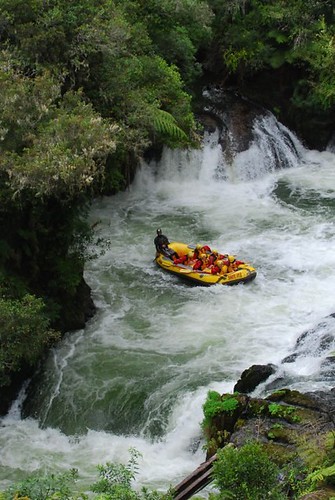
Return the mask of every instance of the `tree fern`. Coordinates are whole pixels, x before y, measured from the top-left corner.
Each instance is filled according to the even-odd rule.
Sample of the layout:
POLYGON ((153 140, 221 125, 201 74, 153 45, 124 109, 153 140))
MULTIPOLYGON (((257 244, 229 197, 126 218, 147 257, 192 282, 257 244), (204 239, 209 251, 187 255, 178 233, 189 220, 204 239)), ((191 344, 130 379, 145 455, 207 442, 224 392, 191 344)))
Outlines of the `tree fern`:
POLYGON ((179 127, 175 118, 168 112, 161 109, 154 109, 153 123, 153 127, 155 132, 169 139, 174 143, 180 143, 187 142, 188 138, 184 131, 179 127))

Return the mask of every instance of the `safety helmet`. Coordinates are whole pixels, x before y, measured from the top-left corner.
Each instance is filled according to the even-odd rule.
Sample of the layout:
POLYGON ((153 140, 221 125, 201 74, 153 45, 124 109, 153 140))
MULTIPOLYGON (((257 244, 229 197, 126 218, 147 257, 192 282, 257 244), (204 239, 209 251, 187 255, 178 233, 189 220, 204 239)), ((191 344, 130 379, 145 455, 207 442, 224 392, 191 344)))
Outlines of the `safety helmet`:
POLYGON ((231 262, 231 263, 235 261, 235 257, 231 255, 229 255, 228 258, 229 262, 231 262))
POLYGON ((197 244, 195 248, 197 249, 195 250, 199 250, 203 247, 202 246, 201 244, 197 244))
POLYGON ((216 254, 217 256, 218 252, 216 249, 213 249, 212 252, 212 254, 216 254))
POLYGON ((191 250, 189 253, 188 251, 187 257, 192 258, 193 257, 193 253, 191 250))
POLYGON ((157 229, 157 235, 161 235, 162 234, 162 230, 160 229, 161 228, 157 229))

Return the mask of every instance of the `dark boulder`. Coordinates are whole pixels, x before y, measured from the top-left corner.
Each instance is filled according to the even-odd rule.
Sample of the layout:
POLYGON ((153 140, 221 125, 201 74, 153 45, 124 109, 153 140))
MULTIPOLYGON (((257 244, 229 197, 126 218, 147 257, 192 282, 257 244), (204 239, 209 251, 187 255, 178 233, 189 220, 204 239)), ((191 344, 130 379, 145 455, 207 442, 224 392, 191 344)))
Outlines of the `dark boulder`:
POLYGON ((242 373, 241 377, 235 385, 234 388, 234 392, 238 392, 248 394, 252 392, 259 384, 267 380, 270 376, 276 372, 276 366, 272 364, 265 365, 253 365, 242 373))

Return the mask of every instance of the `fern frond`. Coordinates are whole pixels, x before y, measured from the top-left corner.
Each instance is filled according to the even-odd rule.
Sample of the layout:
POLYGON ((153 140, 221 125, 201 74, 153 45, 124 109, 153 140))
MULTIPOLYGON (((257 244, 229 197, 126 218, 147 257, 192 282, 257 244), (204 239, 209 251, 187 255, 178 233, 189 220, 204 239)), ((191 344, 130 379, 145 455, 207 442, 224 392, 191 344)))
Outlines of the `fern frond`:
POLYGON ((335 476, 335 464, 332 465, 318 470, 317 470, 313 472, 307 476, 307 480, 315 484, 316 483, 325 481, 326 479, 330 477, 335 476))
POLYGON ((156 133, 167 137, 174 141, 187 141, 188 138, 184 131, 178 126, 175 118, 168 112, 161 109, 155 109, 154 112, 153 123, 153 127, 156 133))

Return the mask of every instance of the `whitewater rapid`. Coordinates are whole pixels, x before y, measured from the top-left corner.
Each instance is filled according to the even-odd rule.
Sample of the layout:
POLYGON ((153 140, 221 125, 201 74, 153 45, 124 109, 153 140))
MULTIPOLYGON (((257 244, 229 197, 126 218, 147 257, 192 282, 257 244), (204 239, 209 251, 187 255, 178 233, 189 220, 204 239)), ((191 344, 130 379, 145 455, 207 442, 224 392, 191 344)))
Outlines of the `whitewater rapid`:
MULTIPOLYGON (((88 485, 97 479, 96 465, 112 461, 128 461, 130 446, 141 452, 137 484, 165 490, 196 468, 205 458, 201 429, 202 409, 208 390, 231 392, 242 371, 253 364, 273 363, 286 373, 289 387, 307 391, 332 388, 335 380, 322 374, 322 362, 334 349, 334 338, 324 350, 311 348, 293 363, 283 365, 282 360, 294 351, 297 338, 334 312, 335 252, 335 156, 332 152, 306 151, 293 135, 291 144, 286 142, 275 119, 256 126, 256 140, 249 150, 236 156, 233 165, 224 164, 217 134, 206 135, 202 150, 186 151, 165 150, 160 163, 142 164, 129 191, 95 201, 90 214, 91 223, 96 225, 98 237, 109 243, 105 253, 89 263, 84 273, 99 311, 83 330, 67 335, 50 356, 41 377, 40 389, 31 401, 34 409, 29 418, 22 419, 20 408, 24 391, 8 415, 0 421, 0 489, 38 469, 60 471, 77 468, 84 484, 88 485), (254 282, 242 286, 205 288, 190 286, 155 267, 153 239, 159 226, 171 240, 209 244, 214 248, 234 254, 255 266, 259 274, 254 282), (285 168, 274 169, 273 143, 285 159, 285 168)), ((329 337, 334 336, 332 324, 320 328, 320 335, 328 328, 329 337)))

